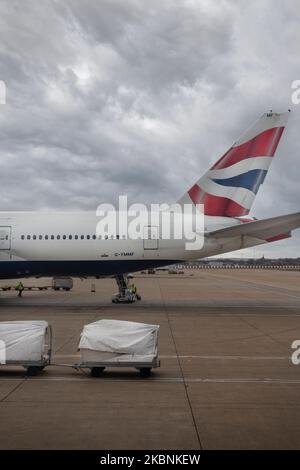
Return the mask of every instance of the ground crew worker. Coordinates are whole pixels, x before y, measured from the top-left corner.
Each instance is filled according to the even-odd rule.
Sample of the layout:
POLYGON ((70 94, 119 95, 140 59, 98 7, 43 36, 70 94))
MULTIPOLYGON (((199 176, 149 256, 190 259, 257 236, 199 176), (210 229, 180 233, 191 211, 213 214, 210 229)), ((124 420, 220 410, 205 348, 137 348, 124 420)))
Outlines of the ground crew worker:
POLYGON ((24 286, 22 282, 20 281, 17 285, 15 289, 18 291, 18 296, 21 297, 22 295, 23 289, 24 291, 24 286))
POLYGON ((132 294, 136 295, 137 293, 137 289, 135 285, 133 284, 132 284, 130 289, 132 293, 132 294))
POLYGON ((138 294, 136 286, 133 283, 130 288, 131 293, 136 297, 136 300, 141 300, 141 296, 138 294))

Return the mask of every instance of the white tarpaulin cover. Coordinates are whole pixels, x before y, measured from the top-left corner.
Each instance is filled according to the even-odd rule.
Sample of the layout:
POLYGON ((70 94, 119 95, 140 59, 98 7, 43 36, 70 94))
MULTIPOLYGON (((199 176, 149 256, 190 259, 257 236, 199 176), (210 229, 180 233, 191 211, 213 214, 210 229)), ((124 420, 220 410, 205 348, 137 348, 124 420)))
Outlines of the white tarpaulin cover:
POLYGON ((41 361, 44 352, 45 340, 45 336, 48 325, 46 321, 9 321, 7 322, 0 322, 0 341, 3 341, 5 345, 5 355, 6 362, 14 361, 26 363, 28 361, 41 361))
POLYGON ((134 322, 111 320, 101 320, 84 326, 80 339, 79 348, 82 353, 82 358, 86 360, 92 360, 98 358, 112 360, 117 358, 121 360, 127 360, 132 359, 133 355, 136 359, 143 360, 150 360, 157 355, 157 343, 159 327, 160 326, 134 322), (95 354, 95 352, 101 352, 102 354, 95 354))

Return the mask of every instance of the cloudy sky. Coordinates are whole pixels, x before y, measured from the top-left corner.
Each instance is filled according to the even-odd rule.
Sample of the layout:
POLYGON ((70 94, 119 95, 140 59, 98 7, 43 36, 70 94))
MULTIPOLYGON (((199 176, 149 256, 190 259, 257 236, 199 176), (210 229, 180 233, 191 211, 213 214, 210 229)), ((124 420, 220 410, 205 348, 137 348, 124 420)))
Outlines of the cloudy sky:
MULTIPOLYGON (((0 0, 0 79, 6 83, 6 105, 0 105, 1 210, 95 209, 100 202, 115 202, 118 194, 127 194, 131 202, 175 202, 260 114, 269 109, 280 111, 292 109, 289 125, 281 142, 274 162, 251 212, 259 218, 300 211, 300 177, 299 154, 300 106, 291 103, 292 81, 299 79, 300 11, 298 0, 217 0, 63 0, 0 0)), ((249 251, 250 255, 283 256, 300 256, 300 229, 294 239, 249 251)))

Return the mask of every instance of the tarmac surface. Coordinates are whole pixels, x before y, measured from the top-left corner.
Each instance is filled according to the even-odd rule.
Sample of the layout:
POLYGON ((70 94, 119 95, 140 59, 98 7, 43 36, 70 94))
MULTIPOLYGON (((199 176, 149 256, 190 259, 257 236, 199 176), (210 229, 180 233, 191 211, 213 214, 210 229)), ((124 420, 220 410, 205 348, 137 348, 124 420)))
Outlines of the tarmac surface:
MULTIPOLYGON (((300 272, 253 270, 214 270, 187 270, 184 275, 169 275, 163 272, 152 275, 137 275, 134 281, 142 297, 140 302, 130 305, 114 305, 109 300, 116 288, 113 279, 75 281, 71 292, 27 291, 19 299, 15 291, 2 292, 0 298, 0 321, 46 319, 53 327, 53 362, 71 364, 79 361, 77 349, 79 337, 83 325, 103 318, 129 320, 160 325, 159 348, 161 367, 154 370, 151 378, 141 379, 135 369, 106 369, 100 379, 91 377, 87 370, 79 371, 63 366, 50 366, 37 377, 26 377, 24 369, 0 366, 0 449, 291 449, 300 449, 300 367, 291 363, 291 343, 300 338, 300 272), (91 292, 92 283, 96 288, 96 293, 91 292)), ((26 279, 24 285, 49 284, 49 280, 26 279)), ((0 285, 13 285, 14 281, 1 281, 0 285)))

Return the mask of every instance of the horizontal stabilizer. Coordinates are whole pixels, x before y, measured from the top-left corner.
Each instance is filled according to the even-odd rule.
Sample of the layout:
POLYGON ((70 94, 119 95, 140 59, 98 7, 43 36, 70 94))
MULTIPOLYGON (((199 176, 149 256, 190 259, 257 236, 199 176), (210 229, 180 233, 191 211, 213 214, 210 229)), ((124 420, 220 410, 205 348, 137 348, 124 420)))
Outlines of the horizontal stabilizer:
POLYGON ((226 228, 207 233, 206 236, 210 238, 222 238, 243 236, 247 236, 269 241, 275 241, 275 237, 285 234, 289 237, 289 232, 300 227, 300 212, 298 213, 290 214, 271 218, 243 223, 240 225, 226 228))

